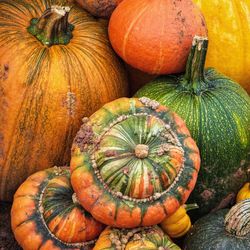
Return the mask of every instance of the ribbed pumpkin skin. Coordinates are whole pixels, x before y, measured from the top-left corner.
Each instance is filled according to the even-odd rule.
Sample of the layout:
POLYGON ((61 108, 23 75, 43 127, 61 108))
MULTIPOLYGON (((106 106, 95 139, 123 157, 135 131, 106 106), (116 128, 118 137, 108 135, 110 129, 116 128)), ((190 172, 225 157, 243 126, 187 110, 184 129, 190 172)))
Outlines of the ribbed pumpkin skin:
POLYGON ((121 98, 105 105, 88 119, 86 118, 74 141, 72 148, 71 169, 71 182, 80 203, 88 211, 99 221, 107 225, 122 228, 132 228, 140 226, 148 226, 160 223, 166 216, 175 212, 181 204, 185 203, 195 184, 200 164, 199 150, 191 137, 183 121, 166 107, 160 105, 156 102, 146 98, 139 99, 133 98, 121 98))
POLYGON ((170 0, 123 0, 114 11, 111 16, 109 24, 109 38, 114 49, 121 58, 127 63, 133 67, 150 74, 166 74, 183 72, 194 35, 207 35, 207 32, 204 19, 199 9, 195 6, 191 0, 180 1, 170 0))
POLYGON ((108 227, 103 231, 98 240, 93 250, 115 250, 119 249, 130 250, 156 250, 160 249, 177 250, 181 249, 171 241, 163 232, 159 227, 155 226, 148 228, 140 228, 132 230, 120 230, 108 227))
POLYGON ((77 3, 92 14, 93 15, 97 17, 109 18, 113 11, 122 0, 76 0, 77 3))
POLYGON ((211 213, 200 219, 195 223, 185 239, 184 250, 244 250, 249 250, 250 246, 250 234, 246 235, 246 237, 237 237, 228 233, 225 229, 224 222, 225 216, 229 210, 227 209, 223 209, 213 213, 211 213))
POLYGON ((53 250, 68 249, 73 250, 82 249, 87 250, 92 248, 96 239, 103 229, 103 225, 97 221, 76 202, 74 200, 73 190, 70 183, 70 172, 68 167, 55 167, 46 170, 38 172, 29 177, 19 188, 15 194, 11 212, 11 225, 16 239, 20 245, 25 250, 46 249, 53 250))
POLYGON ((217 69, 222 73, 233 79, 242 85, 250 95, 250 58, 245 55, 249 55, 250 51, 250 1, 246 0, 208 0, 194 0, 193 2, 197 4, 201 9, 203 14, 204 14, 208 30, 208 34, 210 41, 206 65, 209 67, 213 67, 217 69))
POLYGON ((195 189, 192 193, 189 201, 198 203, 200 213, 206 213, 217 206, 221 207, 225 203, 235 196, 241 185, 247 180, 247 155, 250 150, 250 99, 246 92, 237 84, 228 78, 218 73, 213 69, 207 69, 204 73, 204 80, 202 80, 202 75, 198 74, 197 79, 188 85, 184 75, 176 76, 163 76, 145 86, 134 95, 137 97, 145 96, 158 101, 163 105, 169 106, 172 110, 182 117, 186 123, 201 152, 201 168, 195 189), (192 83, 202 89, 197 93, 192 88, 192 83), (227 199, 222 202, 225 197, 227 199))
POLYGON ((69 22, 74 25, 73 37, 68 45, 54 45, 50 47, 45 46, 27 31, 31 18, 40 17, 47 8, 59 1, 41 0, 28 1, 2 0, 0 4, 0 104, 1 108, 0 117, 0 200, 12 200, 15 190, 30 174, 52 165, 63 165, 69 161, 70 149, 73 139, 80 125, 83 115, 90 115, 105 103, 127 94, 127 85, 124 70, 111 48, 108 41, 106 28, 84 11, 77 7, 73 7, 69 15, 69 22))

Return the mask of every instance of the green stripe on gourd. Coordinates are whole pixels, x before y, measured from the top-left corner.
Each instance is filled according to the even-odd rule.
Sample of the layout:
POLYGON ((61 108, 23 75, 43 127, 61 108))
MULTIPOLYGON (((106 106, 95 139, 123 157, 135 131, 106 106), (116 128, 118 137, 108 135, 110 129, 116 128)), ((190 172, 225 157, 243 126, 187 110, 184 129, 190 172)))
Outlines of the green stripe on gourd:
POLYGON ((169 106, 170 108, 184 119, 201 152, 201 169, 195 189, 191 196, 190 201, 198 202, 201 213, 205 213, 217 206, 222 207, 228 204, 234 196, 233 195, 247 179, 247 168, 249 164, 250 140, 250 99, 248 95, 239 85, 228 78, 218 73, 213 68, 204 69, 206 54, 208 43, 207 39, 196 37, 191 50, 184 75, 176 75, 162 76, 145 86, 137 92, 135 96, 140 97, 144 96, 156 100, 163 105, 169 106))
POLYGON ((97 219, 109 225, 120 227, 135 227, 130 225, 131 221, 120 223, 119 215, 121 210, 131 213, 136 210, 140 215, 134 223, 138 226, 156 224, 164 217, 184 203, 193 188, 199 167, 199 152, 186 127, 182 120, 168 109, 147 98, 136 99, 122 98, 106 105, 89 118, 84 118, 82 126, 75 139, 72 149, 72 156, 71 163, 72 175, 71 182, 81 204, 97 219), (150 206, 161 206, 162 212, 159 218, 153 218, 146 223, 143 219, 146 215, 150 206), (168 203, 173 198, 173 206, 164 206, 164 202, 168 203), (101 209, 104 205, 108 207, 101 214, 101 209), (111 210, 110 215, 107 210, 111 210))

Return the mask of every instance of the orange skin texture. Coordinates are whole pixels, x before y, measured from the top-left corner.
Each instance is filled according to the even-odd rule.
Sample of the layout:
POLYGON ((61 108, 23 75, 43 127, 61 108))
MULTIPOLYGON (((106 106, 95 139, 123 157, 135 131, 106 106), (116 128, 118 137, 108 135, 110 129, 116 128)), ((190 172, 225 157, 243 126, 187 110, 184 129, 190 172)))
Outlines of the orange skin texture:
POLYGON ((11 201, 15 192, 20 184, 30 175, 49 166, 67 164, 70 159, 70 151, 73 139, 81 123, 82 117, 90 115, 104 104, 127 94, 127 83, 125 70, 110 46, 108 40, 106 27, 80 8, 73 5, 69 15, 69 22, 74 25, 73 37, 68 45, 54 45, 48 48, 27 31, 31 19, 40 17, 46 9, 47 1, 41 0, 33 1, 29 0, 17 1, 12 0, 5 2, 0 1, 0 11, 1 15, 0 26, 0 103, 1 109, 0 118, 0 200, 11 201))
POLYGON ((191 0, 182 1, 168 0, 124 0, 115 10, 112 15, 109 24, 109 35, 112 46, 119 56, 128 64, 135 68, 150 74, 166 74, 179 73, 184 71, 187 59, 191 46, 194 35, 207 36, 207 31, 204 18, 197 6, 194 5, 191 0))
POLYGON ((123 1, 124 0, 76 0, 77 3, 83 8, 88 11, 93 15, 97 17, 108 18, 110 17, 113 11, 118 5, 119 3, 123 1))
POLYGON ((153 224, 157 224, 164 216, 165 218, 165 213, 164 209, 160 203, 158 203, 154 205, 149 207, 147 210, 147 211, 143 218, 143 225, 145 226, 149 226, 153 224))
MULTIPOLYGON (((31 218, 34 216, 41 216, 36 214, 38 210, 41 215, 41 211, 43 211, 42 217, 46 220, 53 212, 53 209, 45 210, 44 206, 40 211, 38 200, 40 197, 39 185, 46 183, 47 186, 62 188, 69 188, 70 183, 68 177, 58 174, 48 181, 47 178, 51 172, 40 171, 30 177, 20 186, 15 195, 11 211, 11 226, 16 239, 24 250, 45 249, 49 250, 54 249, 62 250, 62 248, 57 247, 55 243, 51 240, 46 238, 38 228, 45 223, 41 221, 37 222, 31 218)), ((98 236, 103 229, 103 225, 96 221, 91 217, 85 216, 84 211, 75 206, 72 210, 63 216, 59 214, 57 215, 46 225, 52 235, 54 235, 56 240, 60 239, 62 242, 75 243, 81 243, 93 240, 98 236)), ((42 201, 46 199, 46 195, 51 195, 50 191, 45 188, 44 191, 42 201)), ((72 247, 68 247, 69 250, 80 249, 72 245, 72 247)), ((54 169, 49 169, 50 171, 54 171, 54 169)))
POLYGON ((116 224, 120 226, 119 227, 124 225, 125 228, 125 226, 128 228, 133 228, 139 226, 141 221, 141 209, 138 207, 133 208, 132 212, 129 208, 124 207, 120 207, 117 212, 117 217, 116 224))

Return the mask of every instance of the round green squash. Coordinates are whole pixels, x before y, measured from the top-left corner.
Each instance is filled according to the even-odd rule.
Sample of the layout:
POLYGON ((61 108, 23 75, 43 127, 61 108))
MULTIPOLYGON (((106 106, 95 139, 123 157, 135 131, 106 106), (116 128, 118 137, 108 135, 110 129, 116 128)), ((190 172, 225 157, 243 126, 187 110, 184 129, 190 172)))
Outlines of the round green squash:
POLYGON ((91 116, 83 119, 84 123, 77 134, 72 147, 71 170, 71 183, 81 205, 97 220, 104 224, 120 228, 132 228, 142 226, 151 226, 159 223, 167 216, 175 212, 188 198, 195 185, 200 164, 199 151, 186 126, 182 119, 168 108, 161 105, 157 102, 146 98, 121 98, 105 105, 91 116))
POLYGON ((215 209, 226 207, 234 198, 236 193, 240 187, 247 179, 247 170, 249 166, 247 162, 248 155, 250 151, 250 99, 246 91, 233 81, 217 72, 213 68, 204 69, 208 42, 206 38, 195 37, 193 43, 187 64, 185 74, 162 76, 145 86, 136 93, 135 97, 141 97, 145 96, 156 100, 163 105, 169 106, 174 111, 183 118, 187 125, 201 152, 201 169, 195 189, 190 198, 189 202, 197 202, 200 208, 199 213, 203 214, 215 209))
POLYGON ((246 200, 242 201, 231 208, 230 210, 226 209, 219 210, 213 213, 211 213, 200 219, 195 223, 185 239, 184 250, 250 250, 250 199, 246 200))

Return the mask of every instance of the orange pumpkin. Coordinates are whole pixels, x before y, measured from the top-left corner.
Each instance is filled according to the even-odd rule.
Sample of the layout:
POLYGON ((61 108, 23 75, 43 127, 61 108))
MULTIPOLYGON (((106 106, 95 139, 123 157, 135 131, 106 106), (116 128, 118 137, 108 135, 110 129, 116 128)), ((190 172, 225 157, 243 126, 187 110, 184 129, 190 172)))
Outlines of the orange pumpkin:
POLYGON ((70 249, 74 250, 81 249, 89 250, 93 247, 95 240, 104 229, 104 225, 94 220, 92 216, 81 207, 76 199, 70 183, 70 172, 68 167, 55 167, 46 170, 38 172, 30 176, 19 188, 15 194, 13 205, 11 211, 11 225, 16 239, 20 245, 25 250, 45 249, 54 250, 63 250, 70 249))
POLYGON ((93 15, 97 17, 108 18, 110 17, 113 11, 122 0, 82 0, 76 0, 77 3, 82 7, 88 11, 93 15))
POLYGON ((125 0, 120 3, 111 16, 109 24, 109 35, 111 43, 114 49, 122 58, 126 62, 135 68, 139 69, 150 74, 163 74, 178 73, 184 71, 189 52, 191 48, 193 36, 196 35, 207 36, 207 31, 204 19, 198 7, 194 5, 191 0, 180 1, 172 0, 125 0))
POLYGON ((11 200, 16 189, 30 174, 52 165, 63 165, 69 162, 70 148, 74 137, 81 123, 81 118, 85 115, 90 115, 105 103, 127 94, 127 83, 125 71, 109 44, 106 27, 80 8, 75 6, 69 11, 69 7, 50 6, 58 0, 38 0, 34 1, 28 0, 19 1, 13 0, 0 1, 0 104, 1 108, 0 117, 0 200, 11 200))

